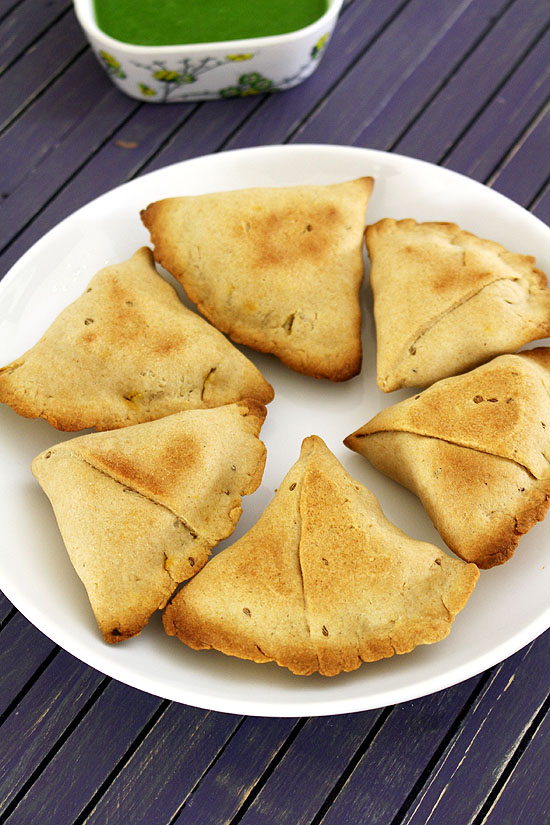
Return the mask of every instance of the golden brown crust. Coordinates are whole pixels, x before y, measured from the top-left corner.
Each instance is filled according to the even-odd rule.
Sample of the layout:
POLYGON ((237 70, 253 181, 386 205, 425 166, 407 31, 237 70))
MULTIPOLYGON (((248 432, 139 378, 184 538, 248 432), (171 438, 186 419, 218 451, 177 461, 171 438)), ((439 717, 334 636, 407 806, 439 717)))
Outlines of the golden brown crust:
POLYGON ((525 468, 508 460, 436 439, 403 432, 377 432, 362 438, 356 435, 348 437, 345 443, 351 449, 366 457, 376 468, 418 495, 438 532, 449 548, 465 561, 472 562, 482 569, 489 569, 510 559, 521 537, 546 516, 550 501, 550 479, 536 480, 525 468))
POLYGON ((537 478, 547 477, 550 467, 550 369, 542 365, 548 359, 549 347, 538 350, 497 357, 490 362, 463 375, 444 379, 420 393, 381 411, 359 430, 363 435, 384 431, 404 431, 437 438, 509 459, 523 465, 537 478))
POLYGON ((91 281, 83 295, 63 311, 33 348, 11 364, 0 370, 0 401, 9 404, 22 416, 44 418, 57 429, 72 431, 93 427, 99 430, 113 429, 155 419, 181 410, 213 407, 248 398, 267 404, 273 397, 273 390, 253 364, 215 329, 181 303, 174 289, 157 274, 150 249, 141 248, 130 260, 100 271, 91 281))
POLYGON ((107 642, 121 641, 141 631, 154 610, 163 607, 178 583, 194 575, 206 564, 212 547, 232 533, 242 511, 241 496, 252 493, 260 483, 265 462, 265 447, 258 438, 264 408, 240 403, 208 410, 193 410, 115 431, 90 434, 56 445, 34 459, 31 469, 50 499, 72 563, 87 591, 96 619, 107 642))
POLYGON ((180 591, 165 610, 163 619, 166 633, 177 636, 186 644, 195 649, 214 648, 226 654, 259 662, 275 661, 298 675, 306 675, 317 670, 317 660, 310 640, 305 613, 302 581, 297 552, 301 528, 299 504, 305 455, 283 479, 276 495, 257 524, 233 545, 214 557, 205 568, 198 586, 180 591))
POLYGON ((168 199, 150 204, 140 215, 150 232, 156 259, 180 281, 190 298, 213 324, 236 341, 263 352, 273 353, 292 369, 315 377, 343 381, 360 372, 361 356, 359 290, 363 277, 362 242, 366 207, 373 185, 373 178, 363 178, 342 184, 252 189, 168 199))
POLYGON ((498 354, 515 351, 525 344, 550 335, 550 293, 544 273, 535 267, 533 257, 510 252, 496 242, 480 238, 452 223, 418 223, 411 219, 400 220, 384 219, 366 229, 366 242, 372 264, 371 275, 377 336, 377 382, 386 393, 404 386, 426 386, 444 377, 457 374, 487 361, 498 354))
POLYGON ((476 567, 451 558, 432 545, 410 539, 385 518, 373 494, 352 479, 320 439, 314 435, 304 440, 300 457, 281 484, 274 499, 255 526, 233 546, 223 551, 175 596, 164 612, 165 630, 195 649, 211 648, 257 662, 274 661, 303 676, 315 672, 330 676, 359 667, 361 663, 409 651, 419 644, 432 643, 447 636, 456 613, 465 605, 479 575, 476 567))
POLYGON ((368 458, 373 465, 418 495, 438 531, 450 549, 462 558, 486 569, 502 563, 511 557, 522 535, 545 517, 550 499, 550 348, 539 348, 528 352, 501 356, 467 374, 440 381, 420 394, 384 410, 344 440, 345 445, 368 458))

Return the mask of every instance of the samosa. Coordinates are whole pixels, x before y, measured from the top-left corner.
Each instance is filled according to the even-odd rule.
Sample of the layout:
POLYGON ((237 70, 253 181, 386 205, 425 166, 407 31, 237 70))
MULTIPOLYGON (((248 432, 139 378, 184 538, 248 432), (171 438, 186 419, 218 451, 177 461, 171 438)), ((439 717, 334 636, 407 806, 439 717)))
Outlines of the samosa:
POLYGON ((265 415, 265 407, 254 402, 241 402, 212 409, 185 411, 150 422, 108 432, 86 434, 50 448, 33 460, 32 471, 50 500, 71 561, 85 587, 100 630, 107 642, 118 642, 140 633, 154 611, 164 606, 178 584, 196 573, 205 565, 212 547, 232 533, 242 512, 241 496, 254 492, 261 480, 267 451, 258 437, 265 415))
POLYGON ((72 431, 90 428, 107 430, 152 420, 183 410, 212 407, 251 398, 265 404, 273 399, 273 390, 254 365, 217 330, 181 302, 175 289, 157 273, 151 251, 143 246, 126 262, 104 268, 93 277, 83 294, 60 314, 34 347, 0 371, 0 401, 8 404, 22 416, 44 418, 58 430, 72 431))
POLYGON ((258 662, 273 661, 303 676, 317 671, 329 677, 358 668, 363 663, 408 652, 420 644, 434 643, 447 635, 456 614, 465 606, 479 575, 476 567, 450 557, 433 545, 411 539, 386 519, 376 499, 366 488, 354 480, 318 436, 305 438, 299 459, 290 470, 258 522, 242 538, 213 558, 200 573, 177 593, 164 612, 164 629, 194 649, 214 648, 225 653, 258 662))
POLYGON ((345 439, 345 444, 368 459, 378 469, 414 492, 420 499, 439 533, 450 549, 462 558, 483 568, 489 568, 507 561, 512 555, 521 537, 546 515, 550 502, 550 348, 542 347, 514 354, 503 355, 465 374, 441 380, 422 392, 383 410, 345 439))
POLYGON ((425 387, 443 378, 463 372, 481 364, 500 354, 514 352, 527 343, 550 335, 550 292, 545 274, 535 267, 534 257, 510 252, 495 241, 480 238, 451 223, 418 223, 411 219, 400 220, 384 219, 366 229, 366 242, 371 262, 370 281, 373 293, 377 344, 377 383, 383 391, 388 392, 404 387, 425 387))
POLYGON ((149 229, 156 259, 182 284, 188 296, 211 322, 234 341, 274 355, 293 370, 315 377, 341 381, 356 375, 362 368, 360 290, 364 274, 362 251, 366 208, 373 186, 373 178, 365 177, 351 181, 329 185, 308 185, 288 187, 266 187, 171 198, 151 203, 141 214, 144 225, 149 229))

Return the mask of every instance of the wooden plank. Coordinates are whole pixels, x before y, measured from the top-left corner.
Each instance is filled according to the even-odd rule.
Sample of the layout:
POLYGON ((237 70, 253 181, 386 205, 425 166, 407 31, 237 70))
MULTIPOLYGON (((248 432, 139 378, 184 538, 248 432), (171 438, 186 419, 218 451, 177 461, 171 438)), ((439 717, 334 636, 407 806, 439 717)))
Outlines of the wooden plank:
POLYGON ((467 131, 454 146, 443 162, 445 166, 480 181, 486 180, 494 171, 498 163, 511 151, 519 136, 528 129, 542 108, 548 95, 548 84, 550 76, 550 32, 547 32, 528 54, 467 131))
POLYGON ((401 82, 392 89, 382 109, 373 105, 365 118, 365 127, 354 137, 353 144, 385 150, 392 149, 404 132, 406 126, 420 116, 424 108, 432 101, 432 105, 439 106, 438 96, 448 77, 458 70, 467 55, 479 40, 484 37, 491 28, 495 19, 507 5, 507 0, 489 0, 489 2, 468 5, 431 49, 426 50, 420 61, 401 82), (407 120, 403 120, 406 112, 407 120))
POLYGON ((28 778, 34 774, 69 728, 105 678, 102 674, 80 662, 62 650, 23 697, 17 707, 17 712, 11 713, 2 725, 2 736, 3 746, 0 752, 0 811, 4 811, 21 790, 28 778))
POLYGON ((548 164, 532 162, 534 158, 548 158, 548 148, 550 144, 550 107, 546 107, 540 117, 534 122, 519 146, 513 149, 490 182, 493 188, 524 206, 528 207, 548 180, 548 164))
MULTIPOLYGON (((83 32, 71 11, 62 17, 34 46, 12 63, 0 78, 0 129, 2 129, 33 99, 87 46, 83 32)), ((82 78, 83 99, 85 100, 86 78, 82 78)))
MULTIPOLYGON (((23 180, 8 197, 4 199, 2 207, 3 221, 0 230, 0 247, 6 245, 26 224, 55 194, 66 179, 77 172, 91 154, 97 150, 105 135, 120 126, 121 122, 136 108, 136 104, 121 95, 110 84, 105 88, 104 93, 89 112, 80 112, 80 116, 55 148, 45 152, 42 146, 43 158, 42 162, 32 166, 23 180)), ((92 54, 84 55, 83 63, 93 59, 92 54)), ((87 193, 83 192, 83 201, 88 199, 87 193)), ((105 188, 105 177, 102 182, 105 188)))
POLYGON ((4 713, 10 704, 14 701, 46 657, 53 653, 56 648, 55 644, 40 632, 18 612, 7 624, 3 629, 0 636, 1 641, 0 650, 0 714, 4 713))
POLYGON ((70 4, 65 0, 51 0, 46 3, 38 3, 34 0, 24 0, 13 9, 13 12, 0 21, 0 73, 4 71, 8 64, 15 59, 23 52, 55 21, 58 16, 70 8, 70 4))
POLYGON ((321 821, 323 825, 355 825, 361 821, 372 825, 385 825, 399 819, 398 815, 432 759, 449 735, 449 729, 457 723, 482 681, 479 676, 427 697, 396 706, 369 748, 358 763, 321 821))
POLYGON ((535 0, 518 0, 509 7, 446 84, 437 97, 422 113, 405 135, 394 146, 395 151, 434 162, 440 161, 453 145, 458 133, 467 128, 491 101, 505 78, 514 70, 515 65, 525 57, 550 19, 550 7, 535 0))
POLYGON ((259 97, 254 96, 230 101, 209 101, 200 106, 170 137, 160 150, 145 163, 142 172, 148 172, 182 160, 223 150, 228 135, 240 124, 262 112, 265 96, 259 97))
POLYGON ((0 19, 14 11, 19 4, 23 0, 0 0, 0 19))
POLYGON ((430 778, 405 819, 402 825, 446 825, 450 822, 472 823, 533 719, 539 711, 547 696, 550 667, 550 632, 548 632, 497 668, 465 719, 459 731, 441 757, 430 778))
POLYGON ((550 823, 550 784, 548 780, 548 767, 550 763, 550 713, 547 713, 530 741, 487 816, 483 820, 483 825, 502 825, 509 823, 550 823))
MULTIPOLYGON (((53 185, 62 185, 102 142, 108 134, 118 127, 139 104, 119 94, 105 75, 103 82, 91 84, 83 107, 81 79, 89 74, 96 59, 89 50, 80 57, 28 107, 23 116, 19 117, 0 136, 0 155, 3 161, 0 171, 0 189, 3 199, 3 212, 16 190, 30 174, 34 181, 34 189, 27 183, 26 195, 28 199, 23 221, 29 221, 51 194, 53 185), (58 157, 72 158, 66 169, 58 162, 58 157), (41 195, 43 189, 49 194, 41 195)), ((12 222, 11 229, 13 233, 18 232, 18 225, 12 222)))
POLYGON ((10 614, 15 611, 14 607, 4 594, 0 590, 0 623, 4 623, 7 619, 10 614))
MULTIPOLYGON (((78 171, 65 187, 62 181, 56 180, 59 191, 27 227, 21 223, 25 217, 25 197, 17 196, 17 208, 13 206, 10 213, 22 232, 9 246, 0 259, 0 278, 29 247, 50 229, 81 206, 131 177, 141 168, 143 157, 155 151, 165 138, 163 127, 168 131, 176 118, 185 118, 189 110, 184 109, 185 104, 174 106, 169 105, 156 107, 157 114, 155 118, 151 118, 150 110, 145 107, 140 108, 132 119, 124 122, 103 146, 78 171), (133 142, 137 143, 135 149, 124 148, 133 142)), ((63 174, 63 156, 61 153, 54 161, 59 174, 63 174)), ((104 101, 104 112, 107 117, 111 117, 108 101, 104 101)), ((78 153, 78 140, 74 145, 74 151, 78 153)), ((100 113, 96 112, 94 116, 100 119, 100 113)), ((41 179, 37 178, 38 186, 41 179)))
POLYGON ((240 825, 261 825, 276 822, 280 825, 305 825, 311 821, 349 763, 363 746, 384 711, 380 709, 371 711, 334 717, 320 717, 309 719, 294 740, 275 771, 269 778, 239 821, 240 825))
MULTIPOLYGON (((169 825, 194 787, 239 725, 241 717, 226 714, 214 713, 172 703, 156 723, 83 821, 82 825, 104 825, 109 822, 119 822, 119 811, 124 811, 124 822, 134 825, 169 825)), ((81 754, 84 761, 91 762, 95 757, 93 753, 81 754)))
POLYGON ((160 700, 147 694, 116 682, 111 681, 82 721, 71 733, 5 821, 11 825, 26 823, 71 823, 81 813, 96 791, 124 757, 127 751, 160 704, 160 700))
MULTIPOLYGON (((467 12, 470 6, 479 5, 479 0, 472 0, 458 4, 452 0, 443 0, 435 4, 429 0, 417 0, 407 5, 403 10, 380 35, 369 49, 346 74, 316 112, 315 116, 305 122, 296 132, 295 139, 301 143, 316 142, 328 142, 324 135, 329 135, 332 143, 355 144, 370 121, 383 112, 390 115, 392 98, 396 92, 425 60, 467 12)), ((445 61, 451 68, 463 52, 464 45, 459 43, 457 51, 444 53, 445 61)), ((398 112, 405 121, 401 128, 410 122, 408 111, 398 106, 398 112)), ((493 0, 489 0, 490 6, 494 9, 493 0)), ((503 4, 497 2, 496 8, 503 4)))
POLYGON ((230 822, 238 812, 278 753, 297 724, 296 719, 246 718, 230 740, 217 760, 189 796, 179 814, 172 825, 211 825, 214 810, 217 822, 230 822))

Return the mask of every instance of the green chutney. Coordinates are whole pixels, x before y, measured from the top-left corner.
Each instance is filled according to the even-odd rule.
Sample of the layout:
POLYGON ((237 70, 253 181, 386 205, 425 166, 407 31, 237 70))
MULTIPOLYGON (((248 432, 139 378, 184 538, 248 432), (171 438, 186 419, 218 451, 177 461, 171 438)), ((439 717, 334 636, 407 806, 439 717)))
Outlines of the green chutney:
POLYGON ((137 45, 156 46, 216 42, 283 34, 301 29, 319 19, 327 9, 327 0, 94 0, 96 22, 103 32, 118 40, 137 45))

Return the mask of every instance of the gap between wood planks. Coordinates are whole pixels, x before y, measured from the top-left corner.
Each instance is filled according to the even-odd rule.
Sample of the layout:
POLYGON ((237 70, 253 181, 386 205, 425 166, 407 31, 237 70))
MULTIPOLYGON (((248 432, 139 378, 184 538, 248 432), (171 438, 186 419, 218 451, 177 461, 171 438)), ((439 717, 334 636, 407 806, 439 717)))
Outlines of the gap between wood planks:
MULTIPOLYGON (((6 821, 15 810, 21 799, 25 796, 36 780, 61 748, 66 740, 73 732, 111 681, 110 677, 105 677, 69 724, 63 734, 54 744, 25 781, 0 816, 0 825, 6 821)), ((32 685, 59 652, 61 648, 57 648, 49 654, 35 674, 35 678, 29 681, 32 685)), ((31 685, 27 684, 25 691, 31 685)), ((21 699, 22 692, 17 699, 21 699)))
MULTIPOLYGON (((453 77, 458 74, 461 69, 493 29, 495 20, 491 19, 466 51, 461 55, 460 59, 452 70, 442 78, 434 91, 426 101, 422 109, 412 119, 403 130, 387 147, 387 151, 393 151, 416 123, 422 116, 425 109, 430 106, 453 77)), ((447 159, 478 119, 480 114, 498 95, 502 89, 524 61, 529 53, 546 34, 549 27, 547 25, 523 51, 510 69, 484 103, 472 116, 454 139, 452 145, 447 148, 437 161, 438 165, 445 165, 447 159)), ((500 16, 504 15, 514 4, 517 0, 510 0, 503 8, 500 16)))
POLYGON ((488 816, 512 774, 517 764, 542 723, 546 715, 550 710, 550 695, 549 695, 528 727, 523 736, 520 742, 501 773, 479 812, 470 825, 482 825, 488 816))

